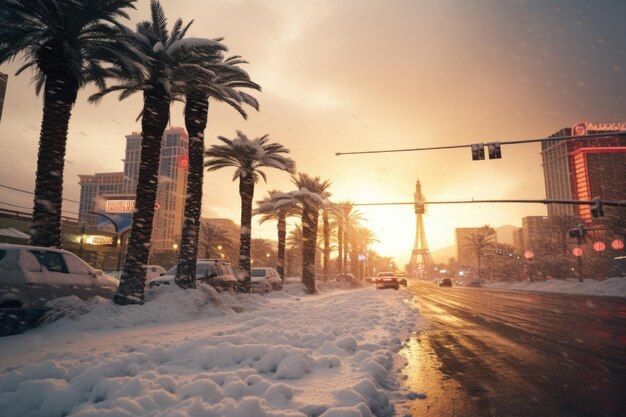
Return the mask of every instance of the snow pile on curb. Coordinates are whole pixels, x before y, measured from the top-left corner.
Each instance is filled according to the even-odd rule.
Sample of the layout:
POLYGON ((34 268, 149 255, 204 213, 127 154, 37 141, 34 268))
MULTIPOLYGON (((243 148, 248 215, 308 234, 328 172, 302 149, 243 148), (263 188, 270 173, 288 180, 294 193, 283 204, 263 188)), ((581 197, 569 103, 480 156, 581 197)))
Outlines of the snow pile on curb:
POLYGON ((591 279, 584 279, 582 283, 575 279, 552 279, 541 282, 489 282, 484 285, 485 287, 512 290, 535 291, 563 293, 605 296, 626 297, 626 277, 617 277, 600 281, 591 279))
POLYGON ((163 416, 296 417, 313 416, 334 417, 393 416, 395 411, 391 398, 397 388, 392 370, 394 357, 415 327, 419 314, 409 301, 410 292, 365 288, 349 291, 331 291, 312 296, 296 296, 284 291, 272 293, 267 296, 217 294, 205 287, 190 291, 172 289, 155 294, 144 306, 117 306, 101 300, 73 307, 73 312, 42 328, 0 340, 3 353, 0 365, 0 408, 3 416, 163 416))

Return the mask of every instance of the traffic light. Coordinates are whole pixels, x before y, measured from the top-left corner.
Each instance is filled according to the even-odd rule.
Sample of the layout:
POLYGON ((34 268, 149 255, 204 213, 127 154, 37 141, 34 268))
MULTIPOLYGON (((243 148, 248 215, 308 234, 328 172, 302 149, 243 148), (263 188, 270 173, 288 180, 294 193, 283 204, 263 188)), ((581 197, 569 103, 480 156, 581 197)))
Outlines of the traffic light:
POLYGON ((594 205, 591 206, 591 211, 592 217, 596 218, 600 217, 604 217, 604 211, 602 202, 600 198, 599 197, 595 197, 592 201, 594 201, 594 205))
POLYGON ((491 143, 487 144, 488 149, 489 159, 501 159, 502 156, 501 151, 501 147, 499 142, 495 142, 491 143))
POLYGON ((472 155, 472 160, 485 160, 484 143, 479 143, 481 144, 473 144, 471 145, 472 155))
POLYGON ((585 237, 586 231, 583 224, 579 224, 576 229, 570 229, 568 232, 570 238, 579 238, 581 239, 585 237))

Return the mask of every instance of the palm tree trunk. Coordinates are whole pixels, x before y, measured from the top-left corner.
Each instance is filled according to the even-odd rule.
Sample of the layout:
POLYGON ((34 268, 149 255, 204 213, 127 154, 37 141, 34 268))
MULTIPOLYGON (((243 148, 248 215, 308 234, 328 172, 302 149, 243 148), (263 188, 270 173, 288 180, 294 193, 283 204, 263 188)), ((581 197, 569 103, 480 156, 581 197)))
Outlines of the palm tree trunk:
POLYGON ((317 237, 318 211, 305 209, 302 216, 303 253, 303 264, 302 281, 310 295, 316 293, 315 280, 315 261, 317 237))
POLYGON ((146 271, 145 265, 148 264, 156 198, 158 185, 158 174, 163 134, 169 119, 169 108, 170 102, 163 88, 157 88, 144 93, 144 105, 142 119, 142 132, 141 157, 136 194, 135 208, 125 262, 118 289, 114 299, 115 303, 120 305, 133 304, 142 304, 144 299, 146 271))
POLYGON ((478 280, 481 281, 481 254, 479 251, 477 255, 478 269, 478 280))
POLYGON ((328 280, 329 271, 330 249, 330 226, 328 210, 326 208, 323 213, 323 228, 324 240, 323 263, 323 277, 324 281, 328 280))
POLYGON ((342 220, 339 220, 338 225, 338 258, 337 258, 339 266, 339 273, 344 273, 343 258, 343 253, 344 249, 343 244, 343 225, 341 221, 342 220))
POLYGON ((78 88, 76 82, 66 77, 56 77, 48 76, 45 86, 43 115, 40 134, 34 200, 32 224, 30 230, 31 237, 30 244, 36 246, 62 248, 61 218, 64 164, 67 136, 72 107, 76 100, 78 88))
POLYGON ((188 152, 189 166, 186 198, 185 202, 184 219, 176 276, 176 283, 182 288, 195 288, 195 282, 198 242, 202 202, 203 171, 204 165, 204 131, 207 125, 208 103, 208 97, 205 92, 193 91, 187 97, 187 101, 184 112, 185 118, 185 123, 189 136, 189 148, 188 152))
POLYGON ((277 229, 278 231, 278 251, 277 256, 278 260, 277 271, 284 282, 285 275, 285 256, 286 234, 286 220, 285 216, 280 215, 278 219, 277 229))
POLYGON ((250 174, 246 177, 240 176, 239 190, 241 201, 241 222, 239 267, 243 274, 243 292, 251 292, 251 230, 252 208, 254 189, 254 180, 250 174))
POLYGON ((347 229, 348 228, 344 228, 344 239, 343 237, 344 243, 343 260, 342 267, 342 271, 344 272, 348 272, 348 264, 349 244, 347 229))

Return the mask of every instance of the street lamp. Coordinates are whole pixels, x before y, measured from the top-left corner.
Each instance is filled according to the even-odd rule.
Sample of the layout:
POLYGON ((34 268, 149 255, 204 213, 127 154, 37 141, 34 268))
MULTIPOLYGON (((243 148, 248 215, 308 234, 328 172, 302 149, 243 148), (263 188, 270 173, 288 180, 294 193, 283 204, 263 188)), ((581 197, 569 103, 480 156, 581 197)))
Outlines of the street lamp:
POLYGON ((266 263, 268 267, 269 265, 269 263, 270 253, 266 253, 266 263))
POLYGON ((83 253, 84 241, 86 240, 85 229, 86 223, 83 219, 78 223, 81 225, 81 229, 79 254, 79 258, 83 259, 83 253))
POLYGON ((176 243, 175 242, 172 246, 172 247, 175 252, 178 248, 178 244, 176 243))

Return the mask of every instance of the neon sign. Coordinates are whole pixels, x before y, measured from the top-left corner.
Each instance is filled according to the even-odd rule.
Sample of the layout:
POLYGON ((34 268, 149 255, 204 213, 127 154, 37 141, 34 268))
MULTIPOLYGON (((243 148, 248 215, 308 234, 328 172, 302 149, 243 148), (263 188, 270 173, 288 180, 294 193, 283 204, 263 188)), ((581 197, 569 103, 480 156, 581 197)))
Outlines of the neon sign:
POLYGON ((582 136, 587 134, 591 131, 596 132, 607 132, 622 131, 626 130, 626 122, 610 123, 579 122, 575 124, 572 128, 572 136, 582 136))

